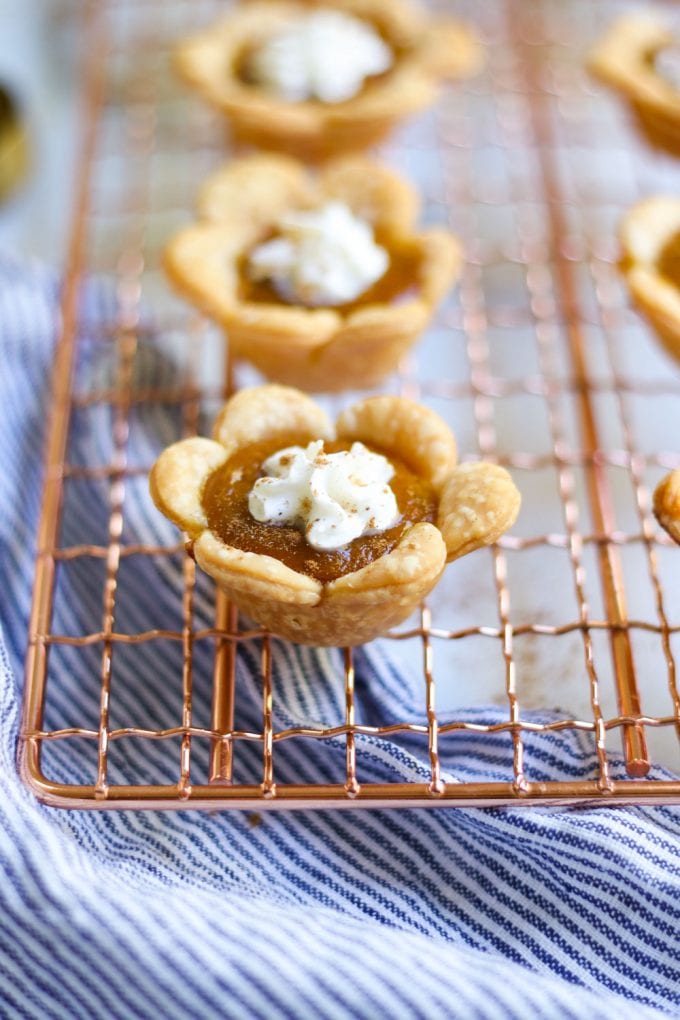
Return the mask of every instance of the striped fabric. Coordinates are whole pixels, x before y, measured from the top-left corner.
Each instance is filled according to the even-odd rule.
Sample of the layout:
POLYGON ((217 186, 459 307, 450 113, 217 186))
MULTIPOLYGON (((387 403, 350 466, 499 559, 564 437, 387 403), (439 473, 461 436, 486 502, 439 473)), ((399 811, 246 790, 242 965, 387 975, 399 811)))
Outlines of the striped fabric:
MULTIPOLYGON (((0 475, 3 646, 0 650, 0 1015, 4 1017, 300 1017, 623 1018, 679 1014, 680 816, 676 809, 507 810, 275 813, 258 818, 245 814, 61 812, 41 807, 22 786, 14 771, 20 675, 26 640, 46 389, 56 317, 56 286, 41 270, 6 265, 0 269, 0 439, 4 469, 0 475)), ((275 642, 278 723, 337 719, 343 695, 332 686, 337 651, 292 650, 275 642)), ((176 721, 176 692, 166 689, 179 651, 173 646, 116 660, 111 711, 127 723, 141 707, 149 724, 163 726, 176 721), (124 700, 133 685, 114 681, 134 668, 135 705, 124 700)), ((97 652, 65 649, 54 662, 48 727, 97 720, 97 652)), ((357 655, 357 694, 361 716, 403 717, 423 694, 396 670, 379 643, 357 655)), ((158 625, 175 603, 158 586, 158 570, 165 570, 168 594, 180 584, 176 565, 131 560, 121 585, 155 595, 125 609, 121 627, 143 629, 158 625)), ((448 778, 505 777, 512 761, 510 740, 463 734, 444 751, 448 778)), ((589 736, 557 733, 529 751, 541 778, 588 775, 594 766, 589 736)), ((358 750, 366 779, 412 778, 425 774, 421 745, 362 739, 358 750)), ((64 579, 73 594, 54 627, 75 633, 91 625, 92 603, 101 604, 101 564, 76 563, 64 579)), ((323 774, 335 779, 344 762, 344 741, 327 753, 288 740, 277 752, 277 778, 323 774)), ((165 747, 130 743, 126 752, 112 758, 113 780, 144 774, 167 783, 178 775, 165 747)), ((80 486, 68 509, 64 540, 96 531, 107 491, 94 483, 80 486)), ((240 653, 238 726, 256 727, 260 710, 256 648, 245 645, 240 653)), ((158 413, 131 431, 131 459, 147 462, 177 426, 158 413)), ((172 542, 172 529, 142 500, 129 500, 127 527, 141 541, 172 542)), ((86 421, 74 421, 73 456, 106 455, 105 411, 94 409, 86 421)), ((57 779, 91 778, 91 762, 65 741, 50 745, 50 769, 57 779)), ((237 778, 249 778, 260 765, 257 745, 239 746, 237 778)), ((195 603, 198 622, 209 619, 209 585, 201 578, 195 603)), ((200 686, 201 662, 198 648, 196 711, 207 719, 209 690, 200 686)), ((494 719, 493 709, 468 713, 470 718, 494 719)), ((208 749, 194 748, 199 766, 208 749)))

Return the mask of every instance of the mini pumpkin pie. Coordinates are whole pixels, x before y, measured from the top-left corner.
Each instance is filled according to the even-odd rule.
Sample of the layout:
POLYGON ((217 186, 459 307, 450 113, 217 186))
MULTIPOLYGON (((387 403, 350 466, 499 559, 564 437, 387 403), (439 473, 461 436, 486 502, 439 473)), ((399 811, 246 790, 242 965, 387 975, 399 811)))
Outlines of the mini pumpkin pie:
POLYGON ((621 265, 633 300, 648 319, 666 348, 676 358, 680 358, 680 198, 665 196, 655 196, 642 201, 631 208, 622 221, 620 232, 622 255, 621 265))
POLYGON ((367 148, 385 135, 402 118, 430 104, 436 96, 438 81, 447 77, 464 77, 476 72, 481 64, 481 50, 471 30, 450 19, 433 20, 403 0, 302 0, 254 0, 240 5, 217 25, 179 44, 174 59, 180 75, 229 118, 235 138, 256 146, 317 158, 367 148))
POLYGON ((232 353, 251 362, 269 379, 314 391, 372 387, 397 367, 398 361, 425 328, 436 305, 453 282, 461 265, 460 245, 450 232, 440 229, 414 230, 419 200, 410 185, 380 164, 358 157, 330 163, 314 178, 302 165, 286 156, 254 155, 233 162, 207 181, 199 196, 199 213, 205 220, 185 228, 169 242, 163 259, 167 275, 175 287, 225 328, 232 353))
POLYGON ((678 41, 670 30, 648 15, 638 14, 623 17, 615 22, 590 54, 589 67, 599 78, 616 89, 627 98, 648 141, 652 144, 680 154, 680 49, 678 41))
POLYGON ((676 543, 680 544, 680 469, 676 469, 664 477, 655 489, 653 505, 654 513, 659 523, 667 532, 676 543))
POLYGON ((300 391, 274 384, 237 392, 216 418, 212 439, 196 437, 177 442, 162 453, 151 471, 150 490, 157 507, 190 536, 196 562, 211 576, 240 610, 274 633, 302 644, 353 645, 368 641, 404 620, 436 584, 447 562, 495 541, 514 523, 521 499, 507 471, 495 465, 482 463, 456 465, 456 443, 449 429, 435 413, 407 399, 391 396, 368 397, 343 412, 334 427, 321 408, 300 391))

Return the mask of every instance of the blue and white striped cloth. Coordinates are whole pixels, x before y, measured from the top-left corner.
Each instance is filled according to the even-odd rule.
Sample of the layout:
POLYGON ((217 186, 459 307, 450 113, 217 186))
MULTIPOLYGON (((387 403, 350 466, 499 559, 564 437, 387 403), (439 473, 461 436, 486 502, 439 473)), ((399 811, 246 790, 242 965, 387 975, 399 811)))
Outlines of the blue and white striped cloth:
MULTIPOLYGON (((0 656, 0 1016, 4 1017, 294 1017, 627 1018, 680 1014, 680 858, 678 809, 505 810, 265 813, 258 825, 246 814, 62 812, 41 807, 23 787, 14 770, 21 669, 25 649, 47 385, 57 315, 55 283, 40 270, 6 265, 0 268, 0 450, 0 540, 2 643, 0 656)), ((276 644, 278 721, 334 718, 342 694, 333 690, 336 651, 286 650, 276 644)), ((359 711, 403 714, 423 695, 397 674, 379 647, 357 655, 359 711)), ((72 724, 97 711, 98 671, 69 650, 56 663, 50 726, 72 724)), ((162 726, 177 715, 166 688, 174 647, 115 663, 112 709, 126 715, 115 670, 133 669, 147 719, 162 726)), ((443 760, 448 775, 491 777, 508 774, 511 742, 462 734, 443 760)), ((420 775, 422 766, 415 746, 362 740, 362 774, 377 779, 420 775)), ((587 775, 593 766, 591 742, 576 734, 554 734, 549 747, 541 737, 543 777, 587 775)), ((65 629, 85 626, 84 606, 100 598, 101 578, 87 562, 71 574, 72 606, 60 622, 65 629)), ((255 649, 242 648, 239 669, 239 725, 254 726, 260 710, 255 649)), ((334 768, 333 756, 286 745, 277 756, 277 778, 334 768)), ((113 764, 121 779, 129 769, 170 780, 167 749, 155 744, 113 764)), ((81 487, 72 509, 75 533, 82 535, 106 489, 81 487)), ((173 538, 164 521, 129 502, 138 535, 161 542, 173 538)), ((67 742, 51 744, 53 775, 72 779, 83 766, 67 742)), ((165 441, 162 416, 151 429, 131 430, 140 462, 165 441)), ((105 439, 90 421, 74 424, 73 448, 86 455, 105 439)), ((138 608, 130 626, 152 628, 167 609, 159 592, 159 603, 138 608)), ((142 562, 120 584, 159 586, 142 562)), ((239 746, 239 768, 252 768, 260 748, 239 746)), ((210 609, 202 580, 196 598, 197 617, 210 609)), ((208 709, 198 663, 197 714, 208 709)), ((169 590, 180 582, 173 564, 167 568, 169 590)))

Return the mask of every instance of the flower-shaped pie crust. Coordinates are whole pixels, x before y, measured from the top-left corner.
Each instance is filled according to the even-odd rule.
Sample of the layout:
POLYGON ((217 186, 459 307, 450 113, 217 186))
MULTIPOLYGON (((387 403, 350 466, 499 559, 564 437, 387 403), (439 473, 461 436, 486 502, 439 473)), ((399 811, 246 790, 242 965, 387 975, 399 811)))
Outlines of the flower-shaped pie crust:
POLYGON ((324 158, 341 152, 362 150, 372 145, 390 131, 400 119, 434 102, 440 78, 464 78, 477 72, 481 64, 481 49, 470 29, 450 19, 432 20, 403 0, 303 0, 299 2, 258 0, 242 4, 217 25, 178 44, 174 63, 180 75, 229 118, 235 138, 258 147, 295 153, 308 158, 324 158), (315 100, 294 103, 278 98, 264 88, 244 80, 241 72, 244 56, 295 19, 318 7, 339 9, 374 26, 395 53, 395 65, 383 74, 367 81, 357 95, 341 103, 330 104, 315 100))
POLYGON ((199 214, 205 220, 185 228, 170 241, 165 251, 164 266, 173 285, 225 328, 233 354, 252 362, 267 378, 307 390, 322 391, 372 387, 397 367, 400 358, 426 327, 435 306, 453 282, 461 263, 460 247, 454 236, 441 228, 414 232, 419 200, 408 183, 379 164, 358 157, 331 163, 314 179, 299 162, 274 154, 249 156, 230 164, 207 181, 199 196, 199 214), (312 208, 332 198, 342 202, 373 227, 377 242, 386 248, 391 258, 408 266, 401 293, 395 297, 331 308, 311 308, 274 298, 270 302, 255 302, 242 292, 242 264, 249 251, 270 234, 278 219, 289 210, 312 208))
POLYGON ((648 15, 638 14, 623 17, 616 21, 590 54, 589 65, 595 75, 616 89, 628 99, 649 142, 673 152, 680 152, 680 89, 657 69, 655 62, 658 54, 678 43, 673 33, 648 15))
POLYGON ((196 562, 211 575, 236 606, 273 633, 300 643, 323 645, 354 645, 368 641, 404 620, 435 585, 447 562, 497 540, 515 521, 521 499, 507 471, 495 465, 478 462, 456 466, 456 443, 449 429, 435 413, 405 398, 382 396, 368 398, 343 411, 334 428, 323 410, 302 392, 274 384, 241 391, 227 402, 214 424, 213 439, 196 437, 181 441, 165 449, 153 467, 150 479, 151 494, 158 508, 191 537, 196 562), (321 438, 363 442, 399 459, 432 487, 438 502, 436 524, 422 521, 405 530, 394 549, 365 566, 325 583, 292 569, 271 556, 227 546, 208 526, 201 493, 210 475, 244 446, 280 437, 285 446, 293 433, 303 441, 321 438))
POLYGON ((669 352, 676 358, 680 358, 680 199, 668 196, 655 196, 644 200, 632 207, 623 219, 620 229, 622 256, 621 266, 634 302, 648 319, 669 352), (665 263, 674 262, 675 258, 669 259, 667 254, 672 248, 678 262, 679 277, 674 279, 665 270, 665 263))

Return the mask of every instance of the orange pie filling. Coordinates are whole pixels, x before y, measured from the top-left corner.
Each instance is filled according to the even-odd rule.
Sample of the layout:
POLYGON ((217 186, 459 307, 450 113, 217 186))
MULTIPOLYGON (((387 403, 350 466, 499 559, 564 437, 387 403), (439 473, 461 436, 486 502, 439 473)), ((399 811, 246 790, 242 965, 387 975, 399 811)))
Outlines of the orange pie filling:
MULTIPOLYGON (((428 482, 411 471, 407 465, 391 455, 387 458, 394 471, 390 486, 396 498, 399 515, 396 524, 379 533, 360 536, 339 549, 320 550, 311 546, 300 528, 284 524, 258 522, 251 514, 249 508, 249 495, 257 479, 264 476, 263 464, 272 455, 290 445, 305 445, 309 438, 296 436, 280 437, 252 444, 240 449, 206 479, 200 499, 210 530, 228 545, 246 551, 274 557, 292 569, 322 582, 330 582, 344 575, 362 568, 395 548, 406 531, 420 521, 435 522, 437 510, 437 497, 428 482)), ((324 443, 324 452, 331 453, 350 450, 352 443, 340 441, 324 443)), ((371 452, 387 456, 383 451, 371 446, 371 452)))

